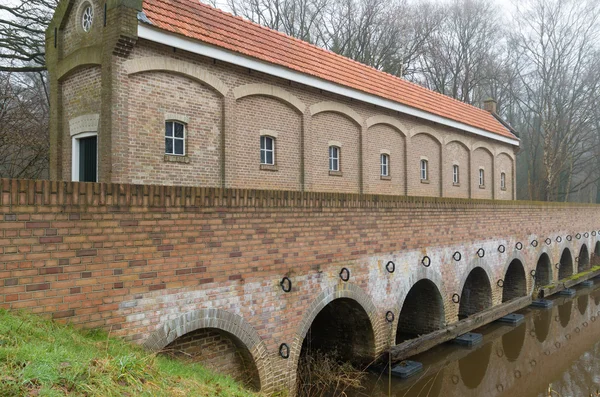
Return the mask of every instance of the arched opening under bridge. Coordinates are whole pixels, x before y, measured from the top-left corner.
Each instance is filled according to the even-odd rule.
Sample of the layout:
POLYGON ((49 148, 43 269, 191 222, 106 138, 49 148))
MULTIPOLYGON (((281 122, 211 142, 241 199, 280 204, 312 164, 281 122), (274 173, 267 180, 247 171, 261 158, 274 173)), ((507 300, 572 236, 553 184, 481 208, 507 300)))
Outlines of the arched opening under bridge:
POLYGON ((571 253, 569 248, 565 248, 562 253, 560 260, 559 267, 559 280, 561 280, 572 276, 573 272, 573 261, 571 253))
POLYGON ((590 267, 590 257, 589 255, 587 245, 583 244, 580 249, 580 250, 577 262, 578 272, 582 272, 588 270, 590 267))
POLYGON ((506 302, 513 299, 527 295, 527 285, 524 267, 519 259, 514 259, 510 263, 505 275, 503 282, 502 302, 506 302))
POLYGON ((469 274, 466 280, 461 293, 459 311, 459 319, 463 319, 475 314, 492 306, 492 291, 489 279, 484 269, 480 267, 475 267, 469 274))
POLYGON ((535 273, 535 281, 538 286, 544 286, 550 284, 552 280, 552 266, 550 258, 547 253, 542 253, 539 258, 536 266, 535 273))
POLYGON ((164 354, 191 362, 197 362, 216 372, 230 376, 253 391, 260 391, 261 387, 259 373, 255 362, 250 352, 243 342, 233 334, 217 328, 201 328, 183 335, 173 341, 162 350, 164 354))
POLYGON ((301 356, 318 352, 332 356, 341 361, 348 361, 361 364, 370 362, 374 358, 375 352, 375 335, 368 314, 358 302, 350 298, 338 298, 329 303, 317 314, 305 336, 302 347, 301 356))
POLYGON ((434 331, 443 328, 445 321, 445 315, 443 301, 442 297, 436 285, 431 280, 423 279, 413 285, 405 298, 399 318, 397 327, 396 338, 396 344, 434 331))

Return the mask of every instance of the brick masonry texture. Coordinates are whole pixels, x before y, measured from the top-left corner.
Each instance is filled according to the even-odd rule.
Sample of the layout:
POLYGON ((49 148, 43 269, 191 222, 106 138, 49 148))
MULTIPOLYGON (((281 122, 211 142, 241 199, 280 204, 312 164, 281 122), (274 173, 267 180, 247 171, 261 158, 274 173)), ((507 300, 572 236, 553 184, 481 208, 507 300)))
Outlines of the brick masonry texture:
MULTIPOLYGON (((600 206, 588 205, 330 193, 84 183, 41 181, 1 180, 0 267, 0 306, 9 309, 24 308, 84 327, 101 327, 154 349, 162 349, 178 337, 203 327, 224 331, 243 342, 254 359, 263 391, 270 391, 293 386, 295 367, 304 336, 318 312, 334 299, 345 297, 356 301, 369 317, 374 336, 373 350, 378 353, 395 340, 395 331, 404 301, 412 286, 425 277, 435 285, 443 303, 444 325, 458 320, 459 305, 452 303, 452 294, 460 294, 469 274, 475 267, 489 281, 492 305, 501 304, 503 291, 497 284, 515 258, 524 267, 527 294, 533 290, 533 280, 529 275, 545 252, 553 265, 558 263, 564 250, 575 259, 585 246, 590 253, 599 253, 600 206), (293 281, 292 293, 284 293, 278 282, 286 275, 293 281), (277 354, 280 343, 288 343, 292 352, 287 361, 277 354), (351 270, 349 282, 340 281, 339 273, 342 266, 351 270), (384 320, 387 310, 396 314, 391 328, 384 320), (394 274, 384 267, 389 260, 397 265, 394 274), (431 267, 422 266, 423 256, 431 257, 431 267), (457 251, 463 255, 458 263, 451 256, 457 251), (482 247, 486 255, 480 259, 475 252, 482 247), (497 251, 501 244, 507 248, 505 254, 497 251)), ((551 280, 557 280, 558 269, 551 267, 551 280)))

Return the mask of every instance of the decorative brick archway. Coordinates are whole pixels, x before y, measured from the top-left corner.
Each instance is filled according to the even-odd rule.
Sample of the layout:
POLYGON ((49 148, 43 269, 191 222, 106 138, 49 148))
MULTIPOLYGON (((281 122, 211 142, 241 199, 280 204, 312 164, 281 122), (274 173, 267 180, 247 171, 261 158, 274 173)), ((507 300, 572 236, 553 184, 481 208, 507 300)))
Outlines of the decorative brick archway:
POLYGON ((178 338, 194 331, 206 328, 221 330, 235 336, 248 350, 257 368, 261 391, 267 392, 272 390, 273 383, 270 358, 265 344, 254 329, 240 316, 221 309, 202 309, 186 313, 175 319, 168 321, 150 335, 143 345, 153 351, 160 351, 178 338))

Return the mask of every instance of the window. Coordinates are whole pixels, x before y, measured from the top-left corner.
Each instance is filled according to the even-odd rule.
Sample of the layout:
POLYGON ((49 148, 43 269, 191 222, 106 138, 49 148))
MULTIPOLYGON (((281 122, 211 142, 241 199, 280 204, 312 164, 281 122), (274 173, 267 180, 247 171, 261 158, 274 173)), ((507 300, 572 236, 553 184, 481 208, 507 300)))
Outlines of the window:
POLYGON ((428 161, 424 159, 423 158, 420 162, 420 178, 423 182, 424 181, 428 180, 428 161))
POLYGON ((91 4, 88 4, 84 9, 81 15, 82 15, 82 27, 85 32, 90 32, 94 17, 93 8, 91 4))
POLYGON ((336 172, 340 171, 340 148, 335 146, 330 146, 329 149, 329 170, 332 171, 336 172))
POLYGON ((275 143, 275 138, 268 136, 260 136, 260 158, 261 164, 268 165, 275 165, 275 151, 274 147, 275 143))
POLYGON ((485 170, 481 169, 479 171, 479 186, 481 187, 485 186, 485 178, 484 171, 485 170))
POLYGON ((97 156, 98 141, 97 132, 86 132, 73 136, 72 141, 72 181, 91 182, 97 182, 98 154, 97 156))
POLYGON ((459 184, 459 166, 457 165, 453 165, 453 184, 459 184))
POLYGON ((506 190, 506 176, 504 172, 502 172, 500 178, 501 189, 504 190, 506 190))
POLYGON ((380 163, 381 167, 381 176, 386 177, 390 176, 389 175, 389 155, 387 154, 381 154, 381 159, 380 163))
POLYGON ((183 123, 174 121, 167 121, 165 124, 165 154, 170 155, 178 155, 182 156, 185 155, 185 126, 183 123))

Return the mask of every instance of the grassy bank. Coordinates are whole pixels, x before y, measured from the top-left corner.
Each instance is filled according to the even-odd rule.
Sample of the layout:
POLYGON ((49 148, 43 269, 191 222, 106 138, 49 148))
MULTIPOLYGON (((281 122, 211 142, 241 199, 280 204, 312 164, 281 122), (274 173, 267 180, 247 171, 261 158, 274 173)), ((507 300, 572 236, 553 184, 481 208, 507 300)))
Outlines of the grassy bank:
POLYGON ((49 321, 30 314, 0 310, 0 396, 137 396, 222 396, 257 397, 229 378, 216 375, 197 364, 184 363, 163 357, 157 357, 137 346, 109 336, 102 331, 83 331, 49 321))

